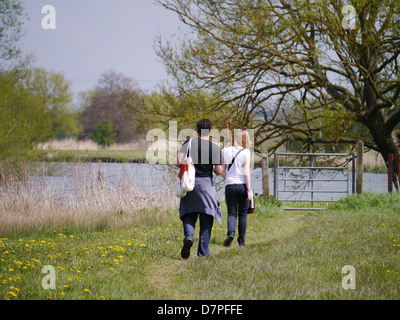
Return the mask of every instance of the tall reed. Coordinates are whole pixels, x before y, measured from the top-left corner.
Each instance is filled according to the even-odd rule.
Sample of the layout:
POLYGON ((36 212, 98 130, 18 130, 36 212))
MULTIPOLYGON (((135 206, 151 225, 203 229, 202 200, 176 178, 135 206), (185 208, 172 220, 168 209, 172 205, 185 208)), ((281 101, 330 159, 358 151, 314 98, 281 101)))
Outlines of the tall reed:
POLYGON ((18 179, 10 175, 0 183, 0 235, 22 232, 48 229, 63 226, 75 228, 89 228, 112 227, 164 221, 166 212, 177 204, 173 194, 174 180, 177 176, 164 168, 159 172, 149 165, 144 164, 126 165, 122 166, 114 163, 103 164, 99 163, 77 163, 70 166, 64 173, 49 176, 46 164, 41 164, 36 169, 34 174, 27 174, 25 179, 18 179))

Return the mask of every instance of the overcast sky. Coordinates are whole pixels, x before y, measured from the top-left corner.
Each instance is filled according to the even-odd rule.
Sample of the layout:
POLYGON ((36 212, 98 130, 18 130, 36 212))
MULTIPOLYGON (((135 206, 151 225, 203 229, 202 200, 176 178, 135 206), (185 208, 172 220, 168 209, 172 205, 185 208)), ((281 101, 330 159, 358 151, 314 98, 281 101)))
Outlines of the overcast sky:
POLYGON ((167 77, 163 65, 159 62, 154 50, 154 44, 155 36, 160 33, 167 37, 178 31, 180 24, 178 17, 164 8, 156 4, 151 0, 22 0, 29 18, 25 25, 26 36, 21 40, 25 52, 32 52, 36 58, 35 66, 42 67, 52 71, 62 71, 67 79, 72 82, 72 89, 76 97, 78 92, 92 89, 102 73, 110 69, 135 79, 143 90, 151 91, 157 84, 167 77), (42 13, 42 8, 47 5, 52 5, 56 11, 56 30, 50 29, 46 30, 42 28, 42 21, 47 15, 42 13))

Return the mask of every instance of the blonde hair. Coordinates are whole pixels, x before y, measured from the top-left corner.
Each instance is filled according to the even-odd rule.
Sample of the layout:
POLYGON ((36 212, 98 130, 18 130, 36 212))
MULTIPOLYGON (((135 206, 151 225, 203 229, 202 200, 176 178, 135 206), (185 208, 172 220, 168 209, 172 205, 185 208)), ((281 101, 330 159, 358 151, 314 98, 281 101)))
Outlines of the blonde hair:
POLYGON ((233 146, 239 146, 245 148, 250 149, 251 145, 251 140, 249 135, 247 131, 245 130, 240 129, 236 129, 234 133, 233 146))

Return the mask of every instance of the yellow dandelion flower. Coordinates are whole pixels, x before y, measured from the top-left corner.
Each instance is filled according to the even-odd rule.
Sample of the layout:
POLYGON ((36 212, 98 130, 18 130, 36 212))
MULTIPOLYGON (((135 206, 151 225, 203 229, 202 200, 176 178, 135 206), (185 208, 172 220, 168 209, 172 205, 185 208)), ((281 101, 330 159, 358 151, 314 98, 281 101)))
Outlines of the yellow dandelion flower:
POLYGON ((18 295, 12 291, 10 291, 7 293, 15 297, 18 295))
POLYGON ((90 293, 90 290, 86 288, 85 287, 84 291, 90 293))

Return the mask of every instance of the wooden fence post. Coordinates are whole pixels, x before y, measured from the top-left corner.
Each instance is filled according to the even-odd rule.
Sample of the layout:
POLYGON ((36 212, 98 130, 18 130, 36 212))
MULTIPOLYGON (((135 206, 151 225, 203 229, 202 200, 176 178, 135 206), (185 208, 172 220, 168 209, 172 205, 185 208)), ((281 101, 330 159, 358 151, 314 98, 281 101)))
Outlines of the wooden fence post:
POLYGON ((393 154, 388 154, 388 191, 390 194, 393 190, 393 154))
POLYGON ((278 180, 277 182, 278 176, 278 171, 277 173, 278 167, 278 160, 279 162, 278 154, 276 153, 274 153, 274 196, 277 200, 278 198, 278 180))
POLYGON ((357 143, 357 147, 356 154, 357 152, 356 165, 356 193, 360 195, 363 191, 363 161, 364 145, 363 141, 359 140, 357 143))
POLYGON ((356 185, 355 181, 356 183, 356 158, 354 152, 352 155, 352 194, 355 194, 356 185))
MULTIPOLYGON (((396 172, 395 176, 397 185, 398 186, 400 187, 400 154, 399 153, 396 157, 395 168, 395 174, 396 172)), ((396 191, 400 191, 400 188, 399 189, 396 191)))
POLYGON ((269 150, 267 148, 265 151, 264 147, 262 150, 261 148, 262 164, 262 178, 263 196, 267 198, 271 197, 270 196, 269 179, 269 158, 268 154, 269 150))

